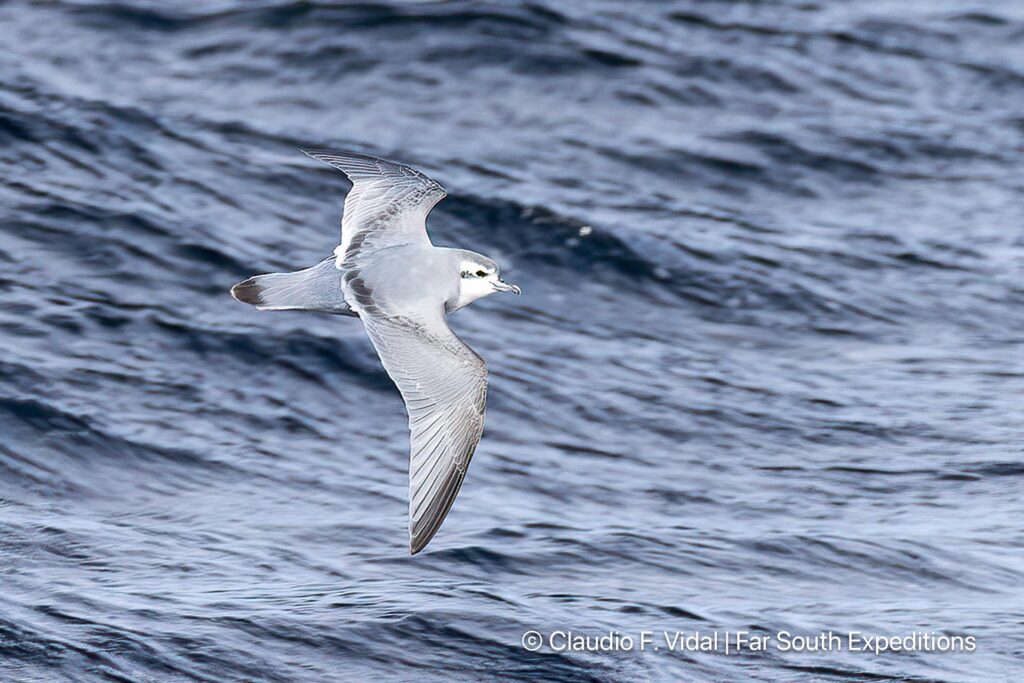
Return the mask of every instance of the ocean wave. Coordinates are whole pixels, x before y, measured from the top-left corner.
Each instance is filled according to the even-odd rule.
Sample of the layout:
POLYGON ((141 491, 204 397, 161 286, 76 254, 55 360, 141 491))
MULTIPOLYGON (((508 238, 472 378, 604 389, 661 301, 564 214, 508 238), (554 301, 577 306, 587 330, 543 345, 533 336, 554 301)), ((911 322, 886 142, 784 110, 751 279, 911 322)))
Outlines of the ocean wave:
POLYGON ((1019 518, 1020 340, 1022 313, 1020 213, 1020 11, 1010 2, 893 8, 877 3, 593 3, 345 3, 278 0, 168 3, 67 1, 0 4, 0 166, 0 552, 0 652, 6 680, 283 681, 497 678, 513 680, 1002 679, 1016 666, 1011 588, 1022 580, 1007 543, 1019 518), (524 296, 490 299, 453 317, 453 329, 487 360, 490 376, 487 431, 450 518, 426 554, 406 556, 407 424, 400 400, 356 319, 255 311, 230 299, 229 287, 254 273, 300 269, 332 253, 347 180, 296 151, 310 146, 348 148, 406 161, 442 182, 450 194, 429 216, 432 240, 493 255, 524 296), (984 645, 968 658, 930 653, 853 660, 842 652, 752 655, 526 652, 524 632, 847 630, 881 633, 970 631, 984 645))

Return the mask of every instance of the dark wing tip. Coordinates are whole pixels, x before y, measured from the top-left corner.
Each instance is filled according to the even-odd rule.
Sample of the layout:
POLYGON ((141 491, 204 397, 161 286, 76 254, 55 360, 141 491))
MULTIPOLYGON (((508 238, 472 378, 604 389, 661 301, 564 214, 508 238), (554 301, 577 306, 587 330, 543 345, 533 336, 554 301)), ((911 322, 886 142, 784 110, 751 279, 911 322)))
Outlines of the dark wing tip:
POLYGON ((235 285, 231 289, 231 294, 237 301, 252 305, 260 305, 263 301, 260 293, 262 288, 256 283, 256 277, 251 277, 246 280, 235 285))
POLYGON ((451 508, 460 489, 466 474, 465 469, 456 467, 451 469, 446 475, 442 485, 428 505, 428 509, 418 524, 410 530, 410 555, 416 555, 426 547, 437 533, 451 508))

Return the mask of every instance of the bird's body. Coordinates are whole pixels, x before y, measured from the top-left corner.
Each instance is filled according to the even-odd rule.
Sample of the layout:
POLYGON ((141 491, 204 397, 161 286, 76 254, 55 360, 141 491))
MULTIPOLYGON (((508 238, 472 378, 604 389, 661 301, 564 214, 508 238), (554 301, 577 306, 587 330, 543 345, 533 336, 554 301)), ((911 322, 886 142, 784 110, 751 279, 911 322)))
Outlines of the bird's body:
MULTIPOLYGON (((468 252, 419 244, 385 248, 368 259, 360 267, 350 268, 343 263, 339 267, 344 282, 346 273, 353 272, 358 273, 364 285, 374 292, 376 305, 385 307, 388 311, 399 313, 407 309, 418 311, 441 302, 448 314, 463 307, 472 301, 463 301, 471 292, 463 293, 460 265, 471 256, 468 252)), ((353 301, 355 296, 354 292, 346 300, 353 301)))
POLYGON ((432 539, 455 499, 483 429, 488 374, 483 360, 448 328, 445 315, 499 290, 519 293, 519 288, 501 281, 495 262, 471 251, 434 247, 424 227, 427 213, 446 194, 440 185, 409 167, 373 157, 347 152, 306 152, 310 156, 345 172, 354 184, 345 202, 341 240, 332 257, 301 271, 254 276, 232 288, 234 298, 263 310, 308 310, 359 317, 388 374, 395 382, 407 406, 411 436, 410 471, 410 552, 417 553, 432 539))

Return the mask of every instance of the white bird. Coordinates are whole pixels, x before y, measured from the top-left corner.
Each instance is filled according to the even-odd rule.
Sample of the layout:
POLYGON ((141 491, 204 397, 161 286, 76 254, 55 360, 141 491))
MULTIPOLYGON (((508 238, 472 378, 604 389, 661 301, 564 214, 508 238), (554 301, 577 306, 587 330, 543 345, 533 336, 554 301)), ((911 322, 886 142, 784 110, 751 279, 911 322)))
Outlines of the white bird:
POLYGON ((496 262, 472 251, 434 247, 426 232, 426 214, 447 194, 441 185, 408 166, 359 153, 304 151, 307 155, 344 172, 354 184, 344 203, 341 240, 332 256, 305 270, 254 276, 232 287, 231 296, 260 310, 306 310, 359 317, 385 369, 399 389, 407 408, 411 437, 409 511, 410 554, 419 553, 433 538, 454 502, 483 431, 488 373, 483 359, 457 337, 447 324, 446 315, 495 292, 521 293, 519 287, 501 281, 496 262))

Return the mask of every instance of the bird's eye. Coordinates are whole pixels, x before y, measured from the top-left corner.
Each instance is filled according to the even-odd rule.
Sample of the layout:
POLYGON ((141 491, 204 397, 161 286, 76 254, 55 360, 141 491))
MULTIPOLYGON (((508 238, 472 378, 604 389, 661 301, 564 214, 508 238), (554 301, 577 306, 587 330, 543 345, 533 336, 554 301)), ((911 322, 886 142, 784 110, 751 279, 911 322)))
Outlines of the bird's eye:
POLYGON ((481 278, 486 276, 486 272, 483 270, 479 270, 476 272, 476 276, 481 278))

